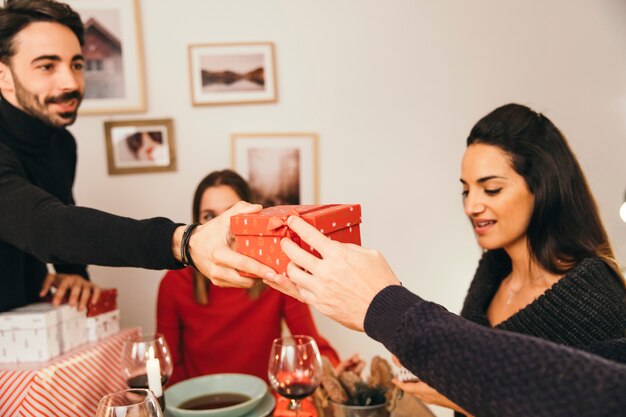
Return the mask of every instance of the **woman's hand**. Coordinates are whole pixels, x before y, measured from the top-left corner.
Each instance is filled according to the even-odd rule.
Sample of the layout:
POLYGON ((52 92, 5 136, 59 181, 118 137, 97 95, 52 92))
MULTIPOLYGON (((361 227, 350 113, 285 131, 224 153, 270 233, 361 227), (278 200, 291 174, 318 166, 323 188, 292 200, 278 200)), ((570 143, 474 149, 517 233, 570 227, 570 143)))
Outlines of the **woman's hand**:
POLYGON ((76 306, 79 311, 84 310, 91 296, 91 304, 95 304, 98 300, 100 296, 100 288, 96 285, 79 275, 71 274, 48 274, 44 280, 40 293, 40 297, 45 297, 51 287, 56 287, 56 292, 51 303, 56 306, 60 305, 66 293, 69 294, 68 303, 71 306, 76 306))

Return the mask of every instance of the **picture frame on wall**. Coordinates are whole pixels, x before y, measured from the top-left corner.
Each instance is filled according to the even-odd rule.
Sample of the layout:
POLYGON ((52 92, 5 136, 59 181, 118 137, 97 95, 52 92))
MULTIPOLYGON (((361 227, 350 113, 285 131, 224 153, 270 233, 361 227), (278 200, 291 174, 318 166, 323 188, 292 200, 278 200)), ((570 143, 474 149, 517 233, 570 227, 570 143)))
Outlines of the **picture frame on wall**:
POLYGON ((193 44, 188 46, 189 64, 192 102, 193 106, 240 104, 277 102, 277 93, 274 51, 274 44, 269 42, 259 42, 257 43, 221 43, 193 44))
POLYGON ((142 112, 146 110, 143 48, 139 0, 63 0, 80 14, 85 28, 84 43, 82 50, 84 61, 85 93, 80 110, 80 114, 108 114, 142 112))
POLYGON ((108 121, 104 123, 108 168, 109 175, 176 171, 176 156, 174 132, 172 119, 147 119, 142 120, 108 121))
POLYGON ((248 181, 252 192, 252 200, 266 207, 278 205, 295 205, 302 204, 309 205, 318 203, 318 135, 314 133, 234 133, 232 137, 232 168, 248 181))

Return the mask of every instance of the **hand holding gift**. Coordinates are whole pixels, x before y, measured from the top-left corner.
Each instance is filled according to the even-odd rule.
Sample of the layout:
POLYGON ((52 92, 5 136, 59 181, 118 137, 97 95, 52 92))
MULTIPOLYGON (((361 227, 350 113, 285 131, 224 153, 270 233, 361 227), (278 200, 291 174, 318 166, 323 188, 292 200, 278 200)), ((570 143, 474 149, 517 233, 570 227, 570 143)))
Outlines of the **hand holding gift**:
POLYGON ((197 227, 192 233, 189 245, 191 257, 196 267, 202 274, 210 279, 215 285, 233 287, 250 287, 255 283, 254 279, 242 277, 237 271, 246 272, 248 276, 265 278, 273 277, 274 271, 256 260, 238 253, 230 247, 233 239, 229 228, 231 216, 239 214, 252 214, 260 211, 262 206, 243 202, 239 202, 215 218, 197 227))
POLYGON ((291 260, 287 270, 288 278, 276 274, 274 281, 265 280, 267 284, 286 293, 294 296, 315 307, 322 313, 352 329, 363 331, 365 314, 374 296, 382 289, 390 285, 399 285, 400 283, 382 255, 378 251, 362 248, 353 244, 344 244, 331 240, 301 218, 291 216, 287 223, 290 229, 298 235, 300 239, 321 254, 322 260, 302 248, 290 239, 283 239, 281 243, 283 251, 291 260))
POLYGON ((317 256, 320 254, 312 247, 301 240, 287 225, 287 219, 293 215, 301 218, 332 240, 360 245, 361 207, 357 204, 331 204, 329 205, 286 205, 270 207, 258 212, 236 215, 231 218, 231 232, 235 238, 237 251, 252 258, 270 267, 279 274, 286 274, 289 259, 280 248, 280 240, 287 237, 304 249, 317 256))

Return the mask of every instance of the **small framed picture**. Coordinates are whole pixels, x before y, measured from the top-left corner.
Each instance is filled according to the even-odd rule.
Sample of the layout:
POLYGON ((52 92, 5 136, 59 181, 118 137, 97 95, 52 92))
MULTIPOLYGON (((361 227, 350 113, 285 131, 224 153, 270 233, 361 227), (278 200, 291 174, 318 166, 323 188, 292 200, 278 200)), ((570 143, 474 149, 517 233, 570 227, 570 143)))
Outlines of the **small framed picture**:
POLYGON ((176 171, 176 157, 173 124, 172 119, 109 121, 104 123, 108 166, 109 175, 154 172, 176 171))
POLYGON ((143 52, 139 6, 139 0, 63 0, 80 14, 85 30, 82 52, 84 59, 85 94, 80 110, 80 114, 104 114, 142 112, 146 110, 143 52))
POLYGON ((232 134, 232 167, 249 182, 253 197, 253 201, 266 207, 280 205, 317 204, 318 200, 317 182, 317 148, 318 136, 314 133, 247 133, 247 134, 232 134))
POLYGON ((277 99, 274 57, 274 45, 270 43, 259 43, 194 44, 188 47, 192 102, 193 106, 275 102, 277 99))

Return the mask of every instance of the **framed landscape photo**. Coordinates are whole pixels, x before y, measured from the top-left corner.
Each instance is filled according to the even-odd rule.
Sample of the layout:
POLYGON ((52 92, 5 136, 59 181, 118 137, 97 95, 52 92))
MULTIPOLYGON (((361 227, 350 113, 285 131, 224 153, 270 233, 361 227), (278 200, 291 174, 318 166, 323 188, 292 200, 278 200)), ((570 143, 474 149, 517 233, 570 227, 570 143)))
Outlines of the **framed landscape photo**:
POLYGON ((262 43, 232 43, 210 44, 193 44, 188 47, 192 102, 193 106, 275 102, 277 99, 274 57, 274 44, 267 42, 262 43))
POLYGON ((84 58, 85 94, 80 114, 103 114, 141 112, 146 110, 143 52, 139 5, 139 0, 63 0, 79 13, 85 28, 85 40, 82 50, 84 58))
POLYGON ((176 158, 174 132, 172 119, 154 119, 146 120, 109 121, 104 123, 107 154, 108 169, 109 175, 154 172, 176 171, 176 158))
POLYGON ((267 207, 278 205, 317 204, 318 200, 317 148, 318 136, 314 133, 244 133, 232 135, 232 167, 249 182, 253 197, 253 201, 267 207))

